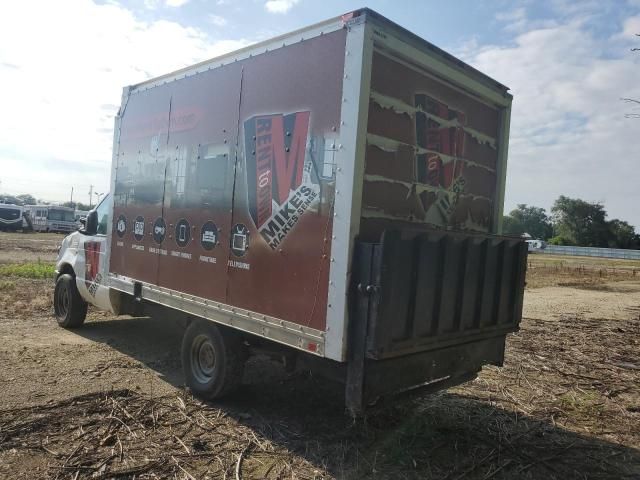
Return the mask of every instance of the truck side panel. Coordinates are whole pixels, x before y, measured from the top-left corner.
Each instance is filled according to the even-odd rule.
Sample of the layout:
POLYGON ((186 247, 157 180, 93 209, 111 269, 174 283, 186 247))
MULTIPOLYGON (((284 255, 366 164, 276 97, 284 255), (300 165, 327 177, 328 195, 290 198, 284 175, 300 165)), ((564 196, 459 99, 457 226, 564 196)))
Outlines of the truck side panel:
POLYGON ((341 94, 346 30, 342 29, 147 89, 131 93, 122 108, 121 134, 117 160, 111 272, 125 277, 320 330, 325 330, 331 231, 336 164, 334 159, 340 127, 341 94), (118 220, 124 220, 124 232, 118 233, 118 220))
POLYGON ((167 227, 167 237, 159 258, 158 285, 204 298, 225 302, 228 282, 226 274, 229 245, 224 239, 230 230, 233 192, 233 172, 237 154, 236 141, 238 134, 238 105, 240 98, 242 67, 235 63, 171 83, 171 116, 173 128, 169 137, 163 208, 163 217, 167 227))
POLYGON ((164 193, 165 173, 169 148, 167 137, 169 133, 169 118, 171 106, 171 92, 165 88, 146 90, 130 98, 121 107, 120 135, 115 167, 114 202, 110 264, 110 272, 126 276, 140 281, 156 284, 158 276, 158 253, 154 250, 160 246, 154 240, 152 229, 156 219, 162 217, 162 201, 164 193))
POLYGON ((242 132, 240 143, 244 148, 244 163, 239 163, 236 174, 231 242, 242 242, 241 229, 248 229, 248 247, 244 253, 241 248, 232 248, 229 260, 229 277, 228 303, 325 331, 327 295, 332 229, 332 214, 335 185, 335 156, 339 132, 346 33, 345 29, 256 57, 244 67, 241 107, 242 132))

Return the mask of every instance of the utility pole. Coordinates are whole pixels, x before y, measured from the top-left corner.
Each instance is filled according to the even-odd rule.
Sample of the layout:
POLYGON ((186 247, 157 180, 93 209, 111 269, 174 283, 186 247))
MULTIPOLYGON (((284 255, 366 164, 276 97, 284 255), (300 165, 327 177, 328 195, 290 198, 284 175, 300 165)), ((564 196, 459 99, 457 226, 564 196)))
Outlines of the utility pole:
POLYGON ((94 185, 90 185, 89 196, 89 206, 91 210, 92 204, 93 186, 94 185))
POLYGON ((74 188, 72 185, 71 189, 71 193, 70 200, 71 205, 73 206, 73 194, 74 188))

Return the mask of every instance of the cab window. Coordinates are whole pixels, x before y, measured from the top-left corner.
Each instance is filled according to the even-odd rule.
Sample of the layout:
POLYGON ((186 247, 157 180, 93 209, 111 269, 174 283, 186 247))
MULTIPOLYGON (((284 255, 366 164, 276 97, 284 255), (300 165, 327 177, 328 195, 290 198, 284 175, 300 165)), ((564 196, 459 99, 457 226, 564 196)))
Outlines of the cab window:
POLYGON ((96 208, 97 216, 98 220, 97 235, 107 235, 107 228, 109 221, 109 211, 110 199, 108 194, 96 208))

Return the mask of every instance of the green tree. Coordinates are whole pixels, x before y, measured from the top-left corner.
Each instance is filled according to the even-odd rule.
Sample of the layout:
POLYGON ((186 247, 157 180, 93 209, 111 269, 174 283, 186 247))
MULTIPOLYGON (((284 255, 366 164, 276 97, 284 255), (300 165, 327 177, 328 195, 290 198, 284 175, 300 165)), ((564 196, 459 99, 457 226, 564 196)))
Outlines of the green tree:
POLYGON ((0 194, 0 203, 11 204, 20 205, 22 204, 20 199, 15 196, 8 194, 0 194))
POLYGON ((610 235, 610 240, 609 244, 612 248, 635 249, 640 248, 640 236, 635 232, 635 228, 627 222, 617 219, 612 219, 608 224, 610 235))
POLYGON ((574 199, 561 195, 555 202, 551 210, 556 236, 560 236, 579 246, 605 247, 609 246, 610 233, 608 223, 606 219, 607 214, 602 203, 590 203, 580 199, 574 199))
POLYGON ((539 239, 547 239, 552 235, 553 231, 551 221, 544 208, 525 205, 527 204, 518 204, 516 209, 512 210, 503 220, 503 232, 509 234, 521 235, 527 233, 533 237, 539 239))
POLYGON ((64 206, 73 208, 77 210, 81 210, 88 211, 92 209, 88 204, 84 204, 80 202, 74 202, 68 201, 61 204, 64 206))
POLYGON ((22 205, 33 205, 37 203, 37 202, 36 198, 29 194, 22 194, 17 196, 17 197, 21 202, 22 205))

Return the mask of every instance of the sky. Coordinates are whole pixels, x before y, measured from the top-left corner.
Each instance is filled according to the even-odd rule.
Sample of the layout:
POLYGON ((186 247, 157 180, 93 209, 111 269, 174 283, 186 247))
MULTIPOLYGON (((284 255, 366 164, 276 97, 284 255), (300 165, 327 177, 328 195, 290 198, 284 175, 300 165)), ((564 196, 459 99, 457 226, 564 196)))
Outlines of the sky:
MULTIPOLYGON (((67 0, 58 2, 24 0, 5 5, 0 20, 0 93, 2 100, 0 125, 0 192, 14 194, 29 193, 47 201, 67 201, 73 187, 75 201, 89 202, 89 189, 103 194, 109 187, 113 126, 123 87, 364 6, 362 2, 329 0, 162 0, 116 1, 67 0)), ((521 203, 550 208, 559 194, 604 204, 610 218, 626 219, 640 231, 640 117, 640 106, 624 102, 622 98, 640 98, 640 53, 630 49, 640 47, 640 0, 522 0, 518 1, 486 0, 430 1, 424 0, 370 0, 366 5, 508 86, 514 97, 511 125, 505 213, 521 203)))

